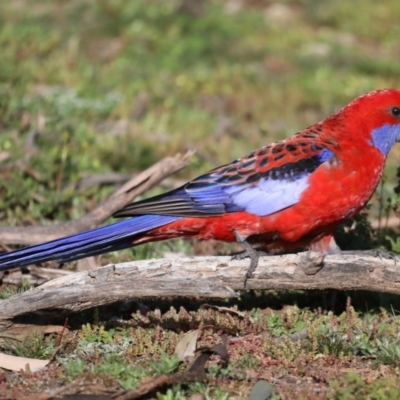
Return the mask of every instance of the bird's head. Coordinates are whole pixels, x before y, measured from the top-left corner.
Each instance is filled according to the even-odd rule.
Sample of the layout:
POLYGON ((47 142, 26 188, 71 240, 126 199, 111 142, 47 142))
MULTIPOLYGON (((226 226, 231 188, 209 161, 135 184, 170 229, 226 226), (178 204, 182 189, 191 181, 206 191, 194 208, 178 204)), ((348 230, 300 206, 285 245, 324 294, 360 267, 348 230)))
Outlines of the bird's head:
POLYGON ((345 125, 347 132, 352 132, 356 141, 365 140, 377 148, 385 156, 388 154, 391 148, 396 142, 400 142, 400 91, 393 89, 384 89, 371 92, 357 98, 337 113, 341 116, 341 123, 345 125))

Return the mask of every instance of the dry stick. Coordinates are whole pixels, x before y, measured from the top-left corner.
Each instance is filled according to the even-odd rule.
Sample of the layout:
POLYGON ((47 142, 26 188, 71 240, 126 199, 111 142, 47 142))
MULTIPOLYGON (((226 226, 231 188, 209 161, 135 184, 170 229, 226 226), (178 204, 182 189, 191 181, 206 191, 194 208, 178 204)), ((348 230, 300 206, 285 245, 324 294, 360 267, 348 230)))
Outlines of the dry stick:
POLYGON ((67 185, 64 190, 73 190, 78 193, 82 192, 96 186, 105 185, 109 185, 124 184, 133 177, 126 174, 116 173, 103 173, 105 174, 100 174, 83 176, 77 181, 67 185))
MULTIPOLYGON (((248 268, 248 260, 233 260, 227 256, 215 257, 209 256, 184 258, 144 260, 112 265, 61 277, 48 282, 34 289, 0 302, 0 331, 13 324, 12 318, 23 314, 48 310, 71 312, 77 312, 90 308, 139 297, 175 296, 214 298, 220 297, 225 298, 238 296, 236 290, 244 289, 243 278, 248 268)), ((395 265, 393 261, 368 256, 348 255, 334 255, 324 256, 319 253, 310 253, 306 253, 261 257, 254 277, 247 281, 246 289, 316 289, 365 290, 400 294, 400 264, 395 265)))
MULTIPOLYGON (((84 176, 77 181, 73 183, 67 185, 64 190, 72 190, 76 193, 80 193, 85 191, 93 187, 103 185, 120 185, 124 184, 134 177, 126 174, 116 173, 106 173, 104 174, 90 175, 84 176)), ((166 177, 160 184, 161 187, 176 187, 184 185, 188 180, 166 177)))
POLYGON ((77 233, 86 230, 92 229, 98 226, 108 218, 116 211, 128 203, 132 201, 135 197, 153 187, 166 177, 178 171, 187 165, 189 158, 195 153, 189 150, 185 155, 178 154, 173 157, 167 157, 133 178, 122 187, 116 191, 113 195, 87 214, 76 220, 52 226, 5 227, 0 227, 0 243, 5 244, 18 244, 31 245, 56 239, 60 237, 77 233))

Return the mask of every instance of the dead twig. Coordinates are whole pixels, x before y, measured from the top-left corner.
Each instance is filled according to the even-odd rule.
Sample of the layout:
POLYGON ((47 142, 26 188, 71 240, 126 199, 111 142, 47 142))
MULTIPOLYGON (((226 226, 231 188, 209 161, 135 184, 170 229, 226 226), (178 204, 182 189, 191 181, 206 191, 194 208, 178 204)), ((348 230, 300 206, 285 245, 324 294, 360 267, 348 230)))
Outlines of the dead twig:
POLYGON ((189 150, 185 155, 178 154, 173 157, 167 157, 133 178, 106 200, 89 213, 76 220, 52 226, 5 227, 0 227, 0 243, 5 244, 18 244, 31 245, 56 239, 60 237, 77 233, 86 230, 92 229, 97 227, 115 212, 130 202, 137 196, 143 193, 156 185, 166 177, 178 171, 187 165, 189 158, 195 153, 189 150))
MULTIPOLYGON (((77 193, 80 193, 89 189, 96 186, 107 185, 121 185, 126 183, 136 175, 132 176, 126 174, 116 173, 110 173, 106 174, 89 175, 84 176, 76 182, 70 184, 63 189, 66 190, 73 190, 77 193)), ((160 181, 160 186, 168 188, 181 186, 186 183, 186 180, 167 177, 161 183, 160 181)))

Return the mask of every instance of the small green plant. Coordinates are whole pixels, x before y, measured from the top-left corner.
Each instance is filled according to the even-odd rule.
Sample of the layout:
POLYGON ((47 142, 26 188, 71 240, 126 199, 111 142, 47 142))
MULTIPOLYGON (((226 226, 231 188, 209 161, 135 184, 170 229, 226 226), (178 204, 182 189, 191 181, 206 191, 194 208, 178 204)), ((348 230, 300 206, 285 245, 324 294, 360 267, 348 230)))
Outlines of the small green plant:
POLYGON ((59 358, 59 360, 64 367, 69 380, 74 380, 79 376, 86 373, 101 374, 111 376, 117 379, 121 386, 123 388, 127 390, 136 388, 140 381, 145 377, 149 375, 150 371, 149 367, 144 365, 130 365, 128 360, 110 353, 102 356, 100 363, 91 363, 78 356, 66 358, 59 358))
POLYGON ((151 361, 150 364, 151 368, 153 369, 154 373, 159 375, 164 374, 168 374, 173 372, 178 368, 179 364, 178 356, 176 354, 170 355, 169 355, 165 353, 161 353, 161 359, 157 361, 151 361))
POLYGON ((64 368, 69 380, 72 380, 77 376, 83 373, 85 369, 85 360, 79 357, 75 357, 65 360, 61 360, 63 359, 59 358, 64 368))
POLYGON ((285 330, 284 324, 280 315, 276 313, 273 313, 272 315, 267 318, 267 325, 269 330, 273 336, 280 336, 286 333, 286 328, 285 330))
POLYGON ((115 329, 106 330, 103 325, 92 325, 88 323, 83 325, 79 334, 79 338, 83 340, 88 343, 96 342, 106 344, 111 343, 115 334, 115 329))
POLYGON ((160 400, 186 400, 187 398, 180 388, 180 385, 178 385, 168 389, 167 390, 165 394, 157 393, 157 399, 160 400))
POLYGON ((385 239, 389 241, 391 247, 390 250, 391 251, 396 254, 400 254, 400 237, 398 237, 394 238, 390 236, 386 236, 385 239))
POLYGON ((6 337, 1 345, 6 352, 17 356, 31 358, 46 359, 52 356, 55 350, 55 345, 51 340, 46 338, 41 334, 32 331, 32 334, 24 338, 22 342, 17 339, 8 338, 6 337))
POLYGON ((2 287, 0 290, 0 300, 3 300, 24 292, 30 289, 31 285, 28 281, 23 279, 20 287, 6 286, 2 287))
POLYGON ((396 366, 400 366, 400 344, 398 340, 394 342, 390 341, 391 340, 385 337, 381 339, 376 339, 377 349, 377 362, 387 364, 392 364, 396 366))
POLYGON ((340 379, 330 382, 330 386, 334 391, 332 398, 336 400, 356 400, 360 399, 383 400, 398 400, 400 393, 396 379, 386 378, 377 380, 371 384, 367 385, 364 379, 359 375, 355 373, 349 373, 340 379))

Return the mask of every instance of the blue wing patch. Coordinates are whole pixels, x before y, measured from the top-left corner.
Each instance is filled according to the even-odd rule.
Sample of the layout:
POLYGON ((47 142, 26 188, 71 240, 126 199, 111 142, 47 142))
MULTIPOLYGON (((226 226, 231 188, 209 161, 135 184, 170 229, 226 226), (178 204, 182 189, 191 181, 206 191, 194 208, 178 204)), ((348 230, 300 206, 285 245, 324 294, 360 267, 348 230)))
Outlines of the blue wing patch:
POLYGON ((268 168, 263 171, 255 169, 256 162, 262 163, 257 158, 248 156, 225 166, 212 170, 207 174, 203 175, 181 187, 165 194, 128 205, 113 216, 117 217, 131 216, 148 214, 167 215, 180 217, 201 216, 214 216, 228 213, 244 211, 259 216, 266 216, 296 204, 304 191, 308 186, 309 176, 322 164, 334 156, 333 152, 327 149, 319 148, 314 150, 318 152, 295 161, 287 162, 277 167, 268 168))
MULTIPOLYGON (((246 187, 239 191, 234 191, 231 195, 232 202, 239 208, 246 212, 260 216, 269 215, 288 207, 292 206, 298 202, 302 193, 308 186, 308 178, 310 174, 305 174, 295 180, 275 180, 263 178, 258 182, 252 186, 246 187)), ((228 187, 226 190, 229 191, 228 187)))

